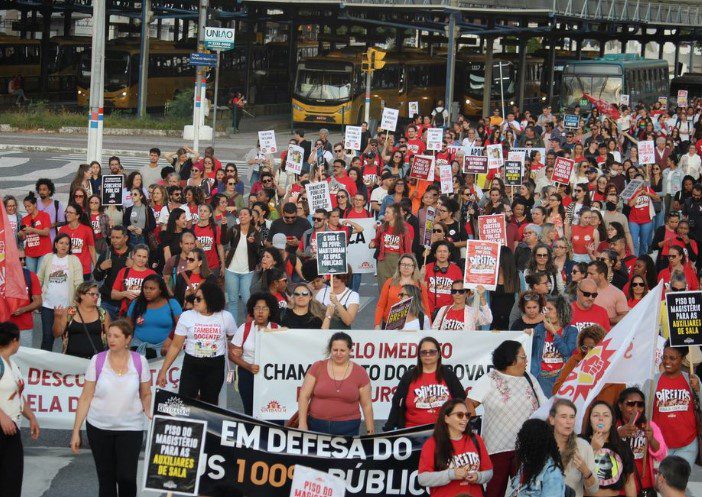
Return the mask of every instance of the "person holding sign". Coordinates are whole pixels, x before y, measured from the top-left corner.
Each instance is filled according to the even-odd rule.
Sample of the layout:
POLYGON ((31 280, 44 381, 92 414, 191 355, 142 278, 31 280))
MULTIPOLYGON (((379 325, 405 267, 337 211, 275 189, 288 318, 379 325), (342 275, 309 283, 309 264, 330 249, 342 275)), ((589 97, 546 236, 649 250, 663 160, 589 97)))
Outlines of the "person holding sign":
POLYGON ((137 491, 137 467, 142 443, 145 417, 151 418, 151 371, 145 357, 128 349, 134 332, 130 321, 120 319, 111 323, 107 332, 108 350, 93 356, 85 374, 85 383, 77 406, 70 446, 73 453, 78 454, 81 444, 80 429, 87 419, 86 430, 95 462, 99 485, 99 496, 135 496, 137 491))
POLYGON ((332 278, 330 286, 326 286, 316 294, 315 299, 326 307, 326 312, 324 322, 331 329, 341 329, 350 330, 360 307, 360 295, 347 286, 353 275, 350 265, 348 271, 344 274, 335 274, 332 278))
POLYGON ((474 295, 474 303, 470 306, 466 306, 467 295, 471 290, 464 288, 463 280, 457 280, 453 282, 451 289, 451 294, 453 298, 453 304, 441 307, 437 313, 432 325, 432 329, 439 330, 455 330, 472 331, 477 330, 479 326, 490 325, 492 322, 492 313, 486 301, 485 288, 481 285, 476 286, 477 298, 474 295))
POLYGON ((373 249, 378 248, 377 260, 378 262, 377 271, 378 286, 381 290, 388 279, 391 278, 399 261, 401 253, 412 253, 413 236, 408 225, 404 221, 401 214, 399 205, 391 205, 386 209, 384 219, 382 223, 376 230, 376 237, 369 243, 369 248, 373 249))
POLYGON ((386 280, 381 289, 375 316, 375 329, 383 329, 388 317, 391 307, 402 300, 400 294, 404 285, 414 285, 421 290, 421 307, 423 308, 424 314, 429 315, 429 305, 427 292, 420 275, 417 262, 412 253, 405 253, 398 260, 395 272, 392 277, 386 280))
POLYGON ((429 318, 424 312, 422 301, 422 290, 414 285, 404 285, 401 292, 398 295, 400 302, 405 299, 412 299, 406 314, 403 329, 405 331, 418 331, 429 330, 431 326, 429 318))
MULTIPOLYGON (((628 217, 630 230, 634 244, 635 255, 640 255, 648 253, 650 244, 652 240, 654 226, 653 221, 653 217, 655 213, 653 201, 660 201, 660 197, 648 186, 643 185, 628 201, 630 212, 628 217)), ((643 175, 637 174, 634 179, 639 179, 643 180, 643 175)))

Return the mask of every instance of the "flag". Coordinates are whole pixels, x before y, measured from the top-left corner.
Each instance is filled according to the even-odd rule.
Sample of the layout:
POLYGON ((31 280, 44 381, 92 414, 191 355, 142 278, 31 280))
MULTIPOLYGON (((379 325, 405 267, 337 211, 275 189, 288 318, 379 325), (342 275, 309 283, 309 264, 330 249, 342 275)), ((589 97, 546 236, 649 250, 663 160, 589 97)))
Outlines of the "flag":
POLYGON ((554 397, 569 398, 577 407, 576 427, 582 426, 582 422, 586 409, 607 383, 616 383, 642 386, 646 380, 653 378, 656 366, 660 304, 663 282, 654 287, 604 338, 571 372, 554 397))
POLYGON ((15 237, 10 226, 8 217, 3 202, 0 201, 0 322, 7 321, 13 312, 21 306, 26 304, 27 300, 27 289, 21 264, 19 260, 19 253, 15 237))
POLYGON ((620 114, 615 106, 601 99, 598 99, 584 92, 582 96, 595 106, 601 113, 614 120, 619 119, 620 114))

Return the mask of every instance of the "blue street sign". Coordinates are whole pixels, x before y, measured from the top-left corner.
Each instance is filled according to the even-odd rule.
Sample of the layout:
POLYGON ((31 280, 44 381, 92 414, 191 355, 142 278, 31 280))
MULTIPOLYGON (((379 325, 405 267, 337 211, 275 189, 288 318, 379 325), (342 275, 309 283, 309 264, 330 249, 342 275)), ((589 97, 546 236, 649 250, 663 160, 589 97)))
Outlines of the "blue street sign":
POLYGON ((217 62, 217 54, 195 53, 190 53, 190 65, 199 66, 216 66, 217 62))

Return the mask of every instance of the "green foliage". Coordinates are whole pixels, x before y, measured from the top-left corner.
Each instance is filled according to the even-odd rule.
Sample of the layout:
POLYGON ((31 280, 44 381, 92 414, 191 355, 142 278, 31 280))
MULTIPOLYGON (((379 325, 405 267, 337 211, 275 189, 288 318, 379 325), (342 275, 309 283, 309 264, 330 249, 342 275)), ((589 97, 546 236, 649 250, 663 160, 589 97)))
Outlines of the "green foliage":
POLYGON ((174 99, 167 102, 165 108, 165 116, 172 118, 192 119, 193 111, 194 89, 190 89, 178 93, 174 98, 174 99))

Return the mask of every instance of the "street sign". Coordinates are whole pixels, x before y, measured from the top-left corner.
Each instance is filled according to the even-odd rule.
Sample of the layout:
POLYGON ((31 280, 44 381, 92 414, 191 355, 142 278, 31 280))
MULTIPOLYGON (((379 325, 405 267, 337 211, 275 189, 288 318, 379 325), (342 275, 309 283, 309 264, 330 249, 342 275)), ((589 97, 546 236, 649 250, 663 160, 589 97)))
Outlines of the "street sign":
POLYGON ((210 27, 205 27, 205 35, 204 39, 205 49, 214 50, 226 51, 234 48, 235 38, 235 29, 230 28, 210 27))
POLYGON ((195 53, 190 53, 190 65, 199 66, 217 66, 217 54, 195 53))

